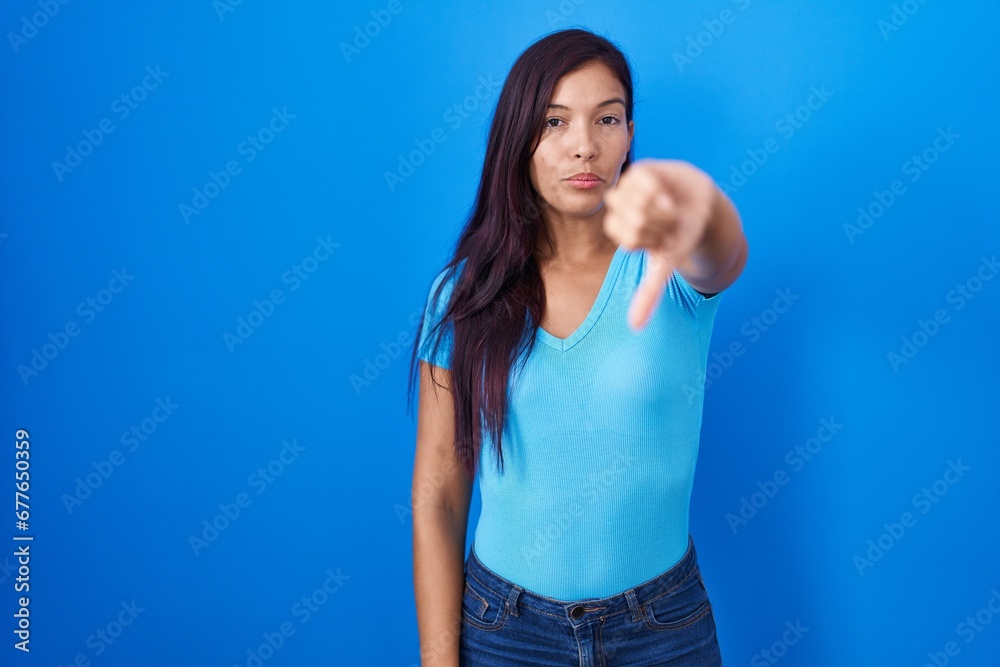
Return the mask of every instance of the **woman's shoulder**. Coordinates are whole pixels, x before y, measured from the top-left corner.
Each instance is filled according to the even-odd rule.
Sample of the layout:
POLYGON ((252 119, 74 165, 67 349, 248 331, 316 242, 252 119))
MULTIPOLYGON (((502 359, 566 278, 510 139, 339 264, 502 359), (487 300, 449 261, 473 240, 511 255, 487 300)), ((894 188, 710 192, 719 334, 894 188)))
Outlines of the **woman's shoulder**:
POLYGON ((431 282, 427 297, 427 308, 432 311, 441 312, 449 300, 452 292, 465 266, 467 258, 462 258, 455 266, 449 265, 439 271, 431 282))
POLYGON ((443 289, 450 291, 460 276, 468 258, 463 258, 453 266, 446 266, 437 273, 431 284, 431 292, 433 293, 441 283, 447 280, 447 283, 443 289))
MULTIPOLYGON (((705 317, 714 315, 725 291, 714 293, 704 293, 699 291, 685 279, 683 275, 675 268, 672 272, 664 287, 665 293, 669 300, 684 311, 689 317, 695 318, 702 322, 711 321, 711 317, 705 317)), ((647 249, 641 249, 628 258, 630 268, 624 272, 629 278, 633 288, 637 287, 644 276, 647 265, 647 249)))

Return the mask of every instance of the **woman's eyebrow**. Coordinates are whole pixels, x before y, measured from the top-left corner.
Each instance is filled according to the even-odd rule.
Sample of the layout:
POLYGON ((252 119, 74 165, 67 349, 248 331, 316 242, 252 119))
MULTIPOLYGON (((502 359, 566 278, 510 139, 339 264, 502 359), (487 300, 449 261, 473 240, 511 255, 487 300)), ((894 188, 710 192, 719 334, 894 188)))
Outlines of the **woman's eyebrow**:
MULTIPOLYGON (((597 104, 595 108, 600 108, 617 103, 625 107, 625 101, 617 97, 609 99, 597 104)), ((569 107, 559 104, 553 104, 551 103, 547 105, 547 108, 554 109, 564 109, 568 110, 569 107)))

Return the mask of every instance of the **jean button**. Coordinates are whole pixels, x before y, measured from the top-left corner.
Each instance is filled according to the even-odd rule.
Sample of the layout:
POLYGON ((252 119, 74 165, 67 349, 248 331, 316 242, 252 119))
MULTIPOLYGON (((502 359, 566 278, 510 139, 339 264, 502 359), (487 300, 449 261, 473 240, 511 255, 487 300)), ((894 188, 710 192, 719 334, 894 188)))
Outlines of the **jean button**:
POLYGON ((576 606, 571 610, 570 615, 575 619, 579 619, 584 613, 584 608, 581 606, 576 606))

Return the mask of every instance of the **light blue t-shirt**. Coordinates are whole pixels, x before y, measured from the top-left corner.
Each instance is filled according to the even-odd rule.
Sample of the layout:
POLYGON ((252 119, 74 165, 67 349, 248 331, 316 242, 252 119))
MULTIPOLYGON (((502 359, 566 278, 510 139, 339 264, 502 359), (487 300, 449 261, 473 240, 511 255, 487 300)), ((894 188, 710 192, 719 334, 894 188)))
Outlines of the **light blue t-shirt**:
MULTIPOLYGON (((564 601, 612 596, 653 578, 676 564, 687 550, 689 507, 699 445, 709 340, 721 294, 706 298, 674 271, 659 305, 642 331, 633 333, 625 316, 646 265, 646 250, 630 251, 618 247, 594 305, 578 329, 563 340, 538 327, 534 348, 508 390, 508 414, 503 433, 504 475, 499 474, 492 442, 485 430, 479 473, 482 511, 474 536, 475 553, 489 569, 527 590, 564 601)), ((432 358, 429 330, 443 312, 453 281, 446 285, 437 304, 430 303, 435 289, 445 276, 443 271, 435 280, 428 298, 418 358, 449 369, 453 329, 445 327, 437 357, 432 358)))

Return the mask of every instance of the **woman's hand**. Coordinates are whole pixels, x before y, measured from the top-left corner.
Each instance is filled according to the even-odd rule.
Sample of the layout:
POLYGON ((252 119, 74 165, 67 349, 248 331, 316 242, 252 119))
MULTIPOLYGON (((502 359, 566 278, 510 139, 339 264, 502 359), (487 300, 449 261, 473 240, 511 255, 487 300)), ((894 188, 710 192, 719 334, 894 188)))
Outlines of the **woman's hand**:
POLYGON ((713 209, 717 188, 712 178, 690 163, 678 160, 657 160, 646 158, 635 162, 621 175, 615 187, 606 194, 604 202, 606 209, 603 225, 604 233, 628 251, 647 247, 648 265, 642 282, 634 294, 628 313, 629 324, 636 330, 643 328, 659 301, 674 268, 696 248, 704 237, 713 209))

